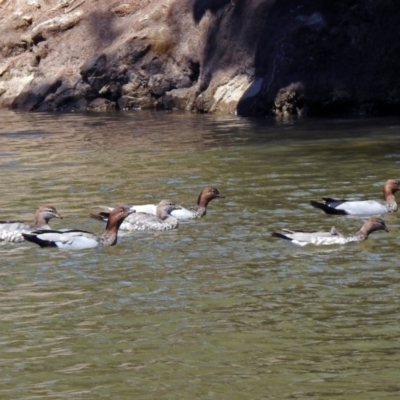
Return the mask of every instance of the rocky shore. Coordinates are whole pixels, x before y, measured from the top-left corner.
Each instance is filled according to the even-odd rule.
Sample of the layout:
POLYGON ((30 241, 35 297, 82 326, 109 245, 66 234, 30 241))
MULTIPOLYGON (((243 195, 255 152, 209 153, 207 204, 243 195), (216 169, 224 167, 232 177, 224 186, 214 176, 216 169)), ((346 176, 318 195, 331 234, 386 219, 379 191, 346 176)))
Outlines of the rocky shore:
POLYGON ((399 27, 400 9, 394 1, 290 0, 283 2, 270 0, 67 0, 0 0, 0 106, 30 111, 126 110, 151 108, 222 114, 234 113, 245 116, 331 115, 336 114, 365 115, 400 114, 400 82, 399 78, 400 52, 399 27))

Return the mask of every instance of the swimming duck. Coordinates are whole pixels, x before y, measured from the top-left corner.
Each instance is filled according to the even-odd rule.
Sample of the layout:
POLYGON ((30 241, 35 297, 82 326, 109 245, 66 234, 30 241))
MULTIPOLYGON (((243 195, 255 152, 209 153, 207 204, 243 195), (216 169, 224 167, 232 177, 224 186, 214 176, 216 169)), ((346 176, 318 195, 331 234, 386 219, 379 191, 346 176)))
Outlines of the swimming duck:
POLYGON ((33 225, 24 222, 12 221, 0 221, 0 240, 11 242, 23 242, 24 240, 22 233, 28 233, 38 229, 50 229, 49 223, 50 219, 55 218, 63 218, 57 211, 55 207, 50 205, 48 206, 43 206, 39 207, 34 216, 34 221, 33 225))
POLYGON ((216 188, 212 187, 205 187, 200 193, 198 197, 197 204, 196 206, 192 206, 187 209, 190 213, 191 218, 187 217, 183 219, 193 219, 200 218, 206 215, 209 202, 216 198, 225 198, 216 188))
POLYGON ((22 234, 25 240, 35 243, 42 247, 56 247, 64 249, 79 250, 93 248, 99 246, 112 246, 117 243, 118 231, 124 219, 134 211, 126 206, 121 206, 114 209, 109 215, 105 232, 100 236, 86 231, 78 230, 67 230, 63 231, 51 230, 37 230, 30 233, 24 233, 22 234))
MULTIPOLYGON (((225 198, 216 188, 208 186, 203 189, 198 196, 197 205, 186 208, 178 206, 182 208, 171 211, 171 215, 181 221, 189 220, 198 218, 202 217, 206 214, 208 205, 210 201, 216 198, 225 198)), ((139 205, 130 207, 138 213, 144 213, 156 215, 157 205, 153 204, 149 204, 145 205, 139 205)), ((113 209, 110 207, 104 207, 110 211, 113 209)))
POLYGON ((397 205, 394 194, 400 189, 400 181, 393 179, 388 179, 383 186, 383 192, 384 202, 381 202, 373 200, 353 200, 339 199, 324 197, 322 201, 309 201, 313 207, 322 209, 326 214, 353 215, 363 215, 367 216, 372 215, 379 215, 384 213, 397 211, 397 205))
MULTIPOLYGON (((175 210, 179 210, 182 208, 169 200, 163 200, 156 206, 156 215, 140 212, 136 212, 125 219, 125 220, 121 226, 121 230, 134 231, 146 231, 150 230, 155 231, 162 231, 175 229, 178 227, 179 223, 178 219, 170 214, 175 210)), ((98 220, 107 221, 109 217, 109 212, 102 212, 98 214, 90 214, 91 217, 98 220)))
POLYGON ((330 231, 301 231, 286 229, 282 229, 283 233, 273 231, 272 236, 292 241, 292 243, 303 246, 307 244, 323 245, 340 244, 344 244, 352 242, 360 242, 366 240, 371 233, 377 231, 382 230, 389 232, 383 220, 377 217, 370 217, 363 225, 359 231, 352 235, 344 235, 332 227, 330 231))

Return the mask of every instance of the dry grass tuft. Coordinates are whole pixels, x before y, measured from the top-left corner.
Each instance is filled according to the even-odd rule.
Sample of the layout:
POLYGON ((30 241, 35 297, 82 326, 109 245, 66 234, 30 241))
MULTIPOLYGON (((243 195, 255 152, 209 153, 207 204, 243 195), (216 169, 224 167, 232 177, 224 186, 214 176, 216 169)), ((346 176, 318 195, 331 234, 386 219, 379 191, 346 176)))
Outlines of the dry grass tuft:
POLYGON ((167 55, 173 52, 176 45, 175 41, 172 36, 168 28, 163 27, 158 30, 152 33, 150 37, 153 53, 154 52, 159 55, 167 55))

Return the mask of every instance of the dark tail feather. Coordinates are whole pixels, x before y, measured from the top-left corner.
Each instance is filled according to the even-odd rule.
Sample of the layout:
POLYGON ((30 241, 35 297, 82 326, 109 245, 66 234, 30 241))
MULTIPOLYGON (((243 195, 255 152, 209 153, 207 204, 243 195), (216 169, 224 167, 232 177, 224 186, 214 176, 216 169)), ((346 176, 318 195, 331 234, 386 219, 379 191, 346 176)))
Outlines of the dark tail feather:
POLYGON ((290 240, 291 241, 292 239, 281 233, 277 232, 273 232, 272 235, 274 237, 281 238, 286 240, 290 240))
POLYGON ((98 220, 103 222, 107 222, 108 221, 109 213, 105 212, 102 212, 98 214, 89 214, 90 218, 98 220))
POLYGON ((311 200, 310 203, 313 207, 321 209, 326 213, 328 214, 341 215, 346 215, 346 212, 343 210, 339 210, 333 207, 331 207, 326 204, 325 203, 311 200))
POLYGON ((23 236, 25 240, 36 244, 40 246, 41 247, 57 247, 55 243, 53 241, 43 240, 39 238, 36 234, 30 234, 22 233, 23 236))

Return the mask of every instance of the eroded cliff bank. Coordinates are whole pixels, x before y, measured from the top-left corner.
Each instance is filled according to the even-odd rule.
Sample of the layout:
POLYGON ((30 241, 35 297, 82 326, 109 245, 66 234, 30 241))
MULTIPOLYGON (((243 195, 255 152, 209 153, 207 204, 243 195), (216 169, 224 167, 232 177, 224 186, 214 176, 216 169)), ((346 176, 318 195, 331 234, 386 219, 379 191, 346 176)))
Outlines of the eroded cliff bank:
POLYGON ((57 111, 152 108, 185 110, 198 112, 237 113, 241 115, 323 115, 335 113, 370 114, 400 113, 400 82, 398 76, 400 61, 399 21, 400 9, 394 1, 352 0, 288 0, 284 1, 264 0, 52 0, 0 0, 0 106, 32 111, 57 111))

